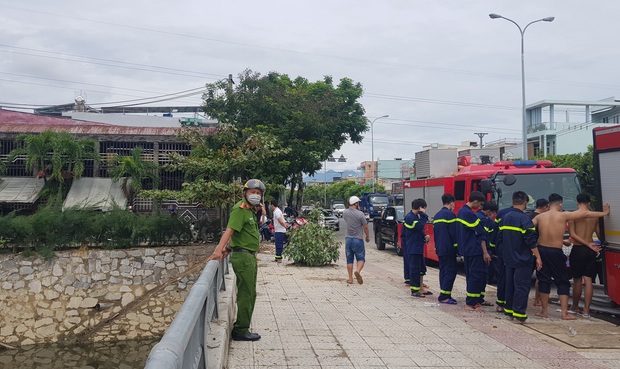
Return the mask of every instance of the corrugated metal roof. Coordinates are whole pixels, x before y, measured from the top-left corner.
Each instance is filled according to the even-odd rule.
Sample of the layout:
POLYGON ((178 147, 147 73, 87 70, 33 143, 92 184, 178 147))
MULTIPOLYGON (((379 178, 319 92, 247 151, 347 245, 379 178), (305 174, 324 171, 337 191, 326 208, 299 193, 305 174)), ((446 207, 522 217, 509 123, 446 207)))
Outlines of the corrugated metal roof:
POLYGON ((79 179, 74 180, 62 207, 63 211, 71 207, 82 208, 86 208, 104 211, 108 211, 115 206, 125 209, 127 205, 127 200, 122 191, 120 182, 113 182, 111 178, 88 178, 84 177, 79 179))
POLYGON ((0 203, 34 203, 39 197, 40 192, 44 185, 44 181, 42 178, 38 179, 33 177, 4 177, 0 179, 0 203))
MULTIPOLYGON (((164 127, 131 127, 84 121, 58 117, 52 117, 0 109, 0 132, 5 133, 13 133, 17 134, 26 133, 36 134, 49 130, 66 132, 78 135, 136 135, 159 136, 176 136, 184 128, 164 127)), ((198 128, 202 134, 207 135, 215 132, 215 128, 198 128)))

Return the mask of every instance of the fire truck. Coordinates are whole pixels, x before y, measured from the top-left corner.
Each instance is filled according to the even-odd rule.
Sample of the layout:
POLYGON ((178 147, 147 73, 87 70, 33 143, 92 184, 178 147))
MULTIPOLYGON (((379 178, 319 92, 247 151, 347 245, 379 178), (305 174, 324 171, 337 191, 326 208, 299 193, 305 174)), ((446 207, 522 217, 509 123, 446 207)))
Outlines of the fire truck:
MULTIPOLYGON (((404 205, 404 211, 406 215, 410 210, 412 201, 417 198, 424 198, 428 205, 426 212, 431 218, 442 208, 441 196, 445 193, 453 194, 456 199, 454 212, 456 213, 467 202, 469 194, 473 191, 482 191, 488 199, 496 202, 500 209, 512 206, 512 194, 516 191, 525 191, 530 198, 526 210, 534 210, 536 200, 540 198, 546 198, 552 193, 558 193, 564 197, 564 210, 577 210, 576 197, 580 191, 579 182, 575 170, 571 168, 552 168, 552 162, 544 160, 508 161, 477 160, 473 160, 471 156, 462 156, 454 159, 453 165, 454 170, 452 174, 436 178, 432 177, 407 181, 403 181, 404 205), (477 161, 485 164, 473 164, 477 161)), ((430 221, 425 227, 425 233, 430 236, 430 240, 425 247, 425 255, 427 259, 438 261, 434 243, 433 227, 430 221)))
POLYGON ((595 128, 593 132, 594 152, 594 170, 597 196, 599 208, 605 202, 609 203, 613 212, 600 220, 600 235, 603 246, 602 254, 603 260, 604 291, 611 301, 612 307, 620 306, 620 184, 620 126, 595 128))

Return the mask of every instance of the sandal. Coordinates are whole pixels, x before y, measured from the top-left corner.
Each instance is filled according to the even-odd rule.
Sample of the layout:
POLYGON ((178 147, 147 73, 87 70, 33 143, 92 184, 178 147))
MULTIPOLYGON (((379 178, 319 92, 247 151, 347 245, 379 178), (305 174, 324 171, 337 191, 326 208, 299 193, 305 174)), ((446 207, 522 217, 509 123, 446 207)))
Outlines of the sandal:
POLYGON ((439 300, 439 303, 451 305, 456 305, 457 303, 457 301, 456 300, 452 298, 450 298, 443 300, 439 300))
POLYGON ((363 284, 363 279, 361 275, 358 271, 355 271, 354 274, 356 279, 359 284, 363 284))
POLYGON ((420 292, 413 292, 412 290, 411 296, 421 298, 425 298, 426 296, 420 292))

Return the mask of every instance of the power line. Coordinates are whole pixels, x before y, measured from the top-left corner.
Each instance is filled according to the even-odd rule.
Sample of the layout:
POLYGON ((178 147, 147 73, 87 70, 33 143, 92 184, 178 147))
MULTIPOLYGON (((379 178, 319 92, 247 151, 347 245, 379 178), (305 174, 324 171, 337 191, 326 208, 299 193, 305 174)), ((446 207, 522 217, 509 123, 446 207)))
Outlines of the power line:
MULTIPOLYGON (((354 58, 338 55, 322 54, 283 48, 279 48, 261 45, 224 40, 188 34, 166 31, 155 29, 121 24, 80 17, 76 17, 65 14, 59 14, 43 11, 36 9, 28 9, 19 7, 4 5, 4 8, 21 11, 29 13, 37 13, 49 16, 72 19, 84 22, 89 22, 142 31, 168 35, 185 38, 189 38, 233 45, 291 53, 317 56, 326 58, 347 60, 373 64, 408 68, 470 75, 509 79, 515 80, 521 78, 517 76, 485 72, 464 70, 407 64, 382 61, 368 59, 354 58)), ((528 76, 527 80, 556 84, 607 89, 618 89, 619 86, 608 85, 604 84, 597 84, 589 82, 567 81, 561 81, 528 76)))

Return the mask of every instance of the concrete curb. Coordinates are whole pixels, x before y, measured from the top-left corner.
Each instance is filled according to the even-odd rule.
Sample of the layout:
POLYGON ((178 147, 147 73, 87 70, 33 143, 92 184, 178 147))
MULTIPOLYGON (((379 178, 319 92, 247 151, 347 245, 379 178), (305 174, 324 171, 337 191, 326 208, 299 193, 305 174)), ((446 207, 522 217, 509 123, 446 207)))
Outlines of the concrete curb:
POLYGON ((208 369, 221 369, 226 368, 228 359, 228 354, 230 343, 230 339, 232 328, 236 315, 236 278, 231 269, 229 274, 225 278, 225 282, 226 290, 220 292, 218 306, 219 318, 210 322, 210 329, 207 340, 208 369))

